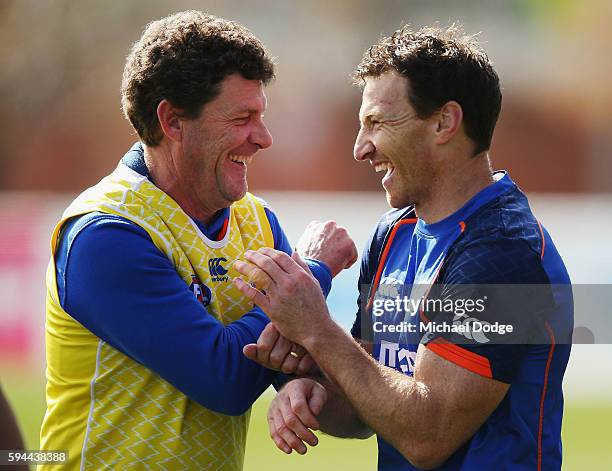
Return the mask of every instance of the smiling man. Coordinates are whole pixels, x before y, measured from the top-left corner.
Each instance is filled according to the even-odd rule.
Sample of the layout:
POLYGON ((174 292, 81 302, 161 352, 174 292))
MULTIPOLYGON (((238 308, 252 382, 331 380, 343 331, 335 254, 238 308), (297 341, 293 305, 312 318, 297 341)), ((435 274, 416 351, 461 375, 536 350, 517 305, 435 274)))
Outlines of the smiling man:
MULTIPOLYGON (((281 335, 307 348, 325 377, 295 379, 287 383, 272 402, 268 415, 271 436, 282 451, 306 453, 305 443, 316 444, 313 428, 343 437, 364 438, 377 433, 380 470, 561 469, 562 380, 568 362, 573 309, 568 275, 552 240, 533 215, 525 196, 505 172, 492 172, 488 152, 502 102, 498 77, 484 52, 456 29, 428 28, 415 32, 405 27, 368 49, 354 76, 364 90, 359 117, 361 125, 354 147, 354 159, 370 163, 377 172, 385 171, 382 182, 389 203, 394 209, 381 218, 363 255, 360 277, 360 306, 351 336, 330 318, 325 301, 306 265, 298 258, 268 248, 246 253, 246 260, 266 271, 273 281, 265 295, 236 279, 237 286, 269 315, 281 335), (473 325, 511 325, 499 335, 481 335, 473 325), (418 300, 419 308, 414 310, 406 300, 418 300)), ((252 358, 266 358, 261 343, 244 350, 252 358)))
MULTIPOLYGON (((47 350, 47 410, 41 430, 41 449, 69 451, 68 469, 121 469, 134 468, 238 470, 242 468, 250 406, 271 383, 274 373, 243 357, 242 348, 256 340, 270 320, 232 285, 233 264, 245 251, 268 247, 291 253, 291 247, 273 212, 262 201, 247 192, 247 167, 257 152, 272 145, 272 138, 262 118, 267 105, 264 88, 274 77, 274 65, 260 41, 239 24, 191 10, 150 23, 127 57, 122 84, 123 110, 141 139, 125 154, 115 171, 79 196, 65 211, 52 236, 52 257, 47 278, 46 346, 47 350)), ((310 234, 313 244, 303 251, 324 292, 329 292, 331 277, 356 260, 356 248, 345 231, 330 223, 317 225, 310 234)), ((286 342, 288 361, 299 367, 286 342)))

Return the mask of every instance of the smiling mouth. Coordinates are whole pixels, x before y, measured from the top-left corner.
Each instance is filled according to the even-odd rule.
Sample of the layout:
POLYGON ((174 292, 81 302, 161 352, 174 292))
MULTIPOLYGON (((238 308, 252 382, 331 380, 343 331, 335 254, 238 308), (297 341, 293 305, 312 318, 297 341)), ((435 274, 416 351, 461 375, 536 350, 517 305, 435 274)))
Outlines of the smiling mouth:
POLYGON ((233 162, 237 163, 241 163, 245 165, 247 165, 251 163, 253 159, 253 156, 239 155, 230 155, 228 158, 233 162))
POLYGON ((380 162, 373 165, 376 173, 380 172, 385 171, 390 174, 394 169, 393 165, 389 162, 380 162))

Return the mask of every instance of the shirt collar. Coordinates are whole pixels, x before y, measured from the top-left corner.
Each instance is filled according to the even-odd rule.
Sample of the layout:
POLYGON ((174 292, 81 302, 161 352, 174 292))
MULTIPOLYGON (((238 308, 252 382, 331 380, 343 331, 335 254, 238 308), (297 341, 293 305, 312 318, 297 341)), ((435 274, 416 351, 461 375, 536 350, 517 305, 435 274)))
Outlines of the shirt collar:
POLYGON ((497 171, 492 174, 494 182, 483 189, 474 196, 458 210, 442 220, 428 225, 423 219, 418 219, 416 226, 416 230, 421 234, 432 237, 438 237, 461 228, 464 222, 481 207, 499 196, 508 192, 516 188, 516 186, 506 171, 497 171))

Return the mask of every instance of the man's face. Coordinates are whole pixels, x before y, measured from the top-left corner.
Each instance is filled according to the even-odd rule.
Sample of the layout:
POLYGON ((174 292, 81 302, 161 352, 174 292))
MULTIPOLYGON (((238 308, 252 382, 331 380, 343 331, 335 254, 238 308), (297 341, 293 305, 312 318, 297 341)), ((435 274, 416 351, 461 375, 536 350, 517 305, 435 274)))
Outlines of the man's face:
POLYGON ((399 208, 412 204, 418 204, 427 194, 435 175, 434 167, 431 162, 433 121, 430 119, 420 120, 407 98, 408 84, 407 79, 394 71, 383 73, 380 77, 369 77, 363 90, 362 103, 359 114, 360 128, 354 147, 354 158, 359 161, 369 160, 377 172, 385 172, 382 182, 390 207, 399 208))
POLYGON ((248 80, 237 74, 226 77, 221 83, 219 94, 211 101, 204 105, 200 117, 184 121, 184 131, 181 157, 175 163, 178 179, 191 192, 191 196, 201 207, 213 212, 228 206, 233 202, 241 199, 248 190, 247 177, 247 166, 257 151, 269 147, 272 143, 272 137, 263 121, 263 114, 266 108, 266 98, 261 82, 254 80, 248 80))

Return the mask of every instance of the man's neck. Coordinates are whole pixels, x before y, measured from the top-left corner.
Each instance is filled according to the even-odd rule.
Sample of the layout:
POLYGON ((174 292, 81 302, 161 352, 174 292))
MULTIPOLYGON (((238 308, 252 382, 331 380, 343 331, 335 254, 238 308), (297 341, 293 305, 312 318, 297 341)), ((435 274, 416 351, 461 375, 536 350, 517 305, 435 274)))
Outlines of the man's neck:
POLYGON ((205 225, 210 224, 216 214, 221 208, 206 208, 204 204, 199 204, 190 196, 187 185, 181 184, 175 173, 172 166, 171 149, 163 143, 157 147, 153 148, 144 145, 144 159, 151 179, 157 187, 176 201, 176 202, 187 215, 205 225))
POLYGON ((422 202, 416 203, 415 208, 418 217, 429 224, 441 221, 461 208, 473 197, 482 190, 494 182, 490 161, 487 154, 473 157, 464 161, 460 164, 437 175, 433 181, 427 198, 422 202))

